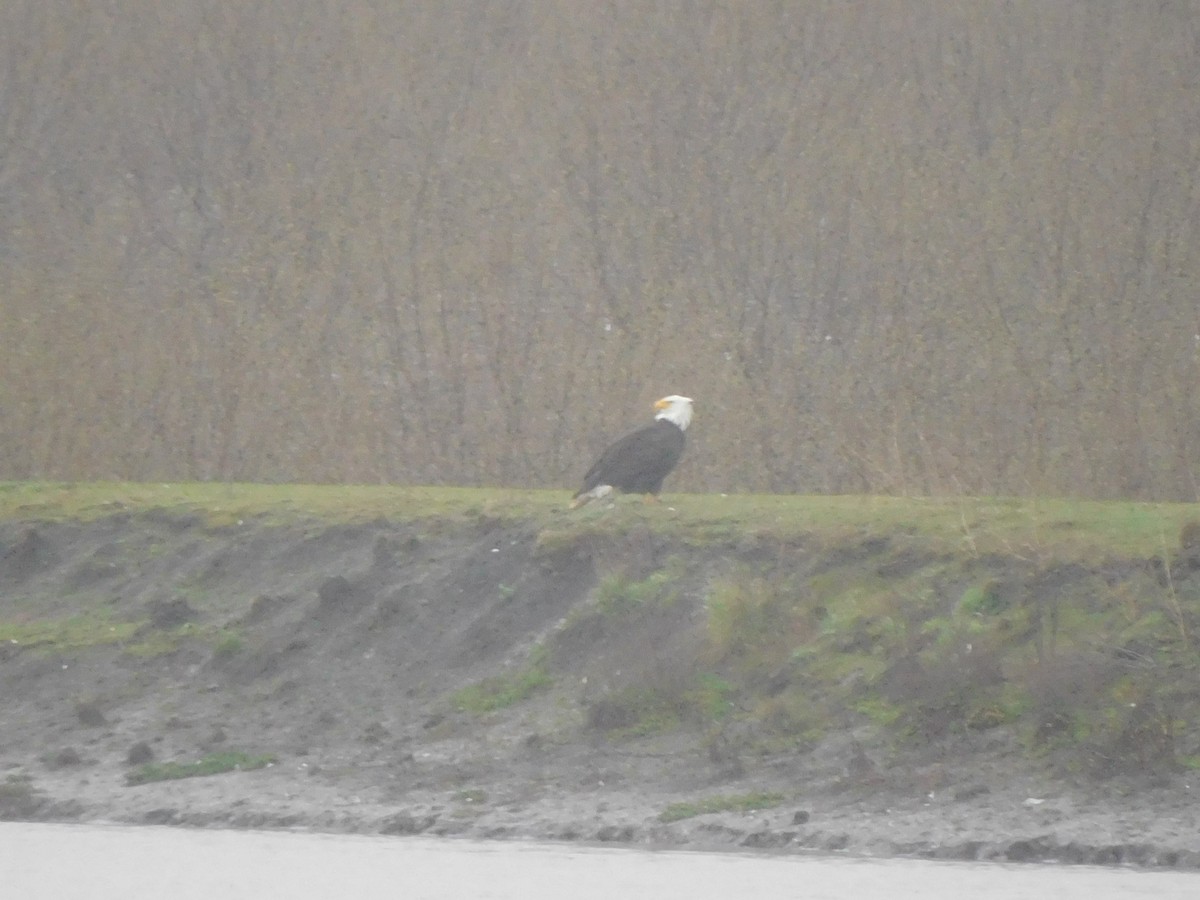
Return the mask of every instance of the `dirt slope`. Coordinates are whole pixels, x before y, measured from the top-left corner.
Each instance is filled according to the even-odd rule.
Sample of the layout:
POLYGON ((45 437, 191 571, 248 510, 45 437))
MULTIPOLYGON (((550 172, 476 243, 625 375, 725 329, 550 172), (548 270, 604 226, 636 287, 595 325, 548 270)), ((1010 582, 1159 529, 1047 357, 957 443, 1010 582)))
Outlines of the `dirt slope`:
MULTIPOLYGON (((794 570, 803 579, 860 557, 878 569, 878 546, 808 547, 749 538, 700 544, 637 524, 620 532, 560 537, 533 521, 467 520, 380 521, 353 525, 248 521, 214 528, 199 516, 152 510, 82 522, 9 521, 0 526, 0 706, 0 818, 132 822, 636 842, 672 846, 802 848, 872 853, 1200 867, 1200 824, 1193 771, 1168 765, 1101 778, 1071 774, 1031 754, 1017 729, 946 729, 908 743, 849 710, 821 732, 785 741, 753 717, 728 715, 723 705, 740 702, 720 685, 697 700, 696 674, 707 653, 707 596, 730 572, 794 570), (131 785, 129 777, 147 762, 188 761, 234 751, 273 761, 263 769, 131 785), (729 809, 671 819, 669 806, 724 799, 729 809), (683 698, 674 707, 635 702, 651 696, 683 698)), ((933 560, 891 556, 892 577, 933 560)))

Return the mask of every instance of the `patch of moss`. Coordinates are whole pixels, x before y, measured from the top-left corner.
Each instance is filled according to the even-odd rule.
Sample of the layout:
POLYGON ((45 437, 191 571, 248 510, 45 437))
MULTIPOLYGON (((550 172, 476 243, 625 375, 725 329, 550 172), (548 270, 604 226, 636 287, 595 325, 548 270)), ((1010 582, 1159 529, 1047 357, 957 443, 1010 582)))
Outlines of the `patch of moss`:
POLYGON ((0 641, 35 649, 42 652, 60 652, 123 642, 131 638, 144 623, 124 621, 113 621, 106 613, 97 612, 56 619, 0 622, 0 641))
POLYGON ((965 590, 958 603, 958 610, 967 615, 977 615, 986 616, 995 615, 1004 611, 1006 604, 1000 590, 999 584, 994 581, 988 581, 981 584, 973 585, 965 590))
POLYGON ((733 663, 743 669, 757 669, 771 666, 775 659, 790 652, 792 648, 810 635, 803 620, 803 613, 786 587, 769 579, 741 573, 715 584, 707 599, 707 636, 710 650, 716 659, 733 663))
POLYGON ((238 751, 227 751, 208 755, 198 761, 183 763, 179 762, 145 763, 126 775, 126 782, 130 785, 138 785, 152 782, 214 775, 235 771, 247 771, 259 769, 272 765, 277 761, 273 754, 253 755, 238 751))
POLYGON ((620 573, 610 574, 602 580, 596 591, 596 609, 603 614, 618 614, 624 611, 657 603, 670 603, 678 598, 678 584, 685 571, 685 564, 676 556, 665 566, 642 579, 631 579, 620 573))
POLYGON ((218 658, 226 658, 234 656, 241 652, 245 646, 244 636, 238 630, 223 629, 215 636, 216 640, 213 649, 214 656, 218 658))
POLYGON ((782 794, 765 792, 710 797, 697 800, 673 803, 661 812, 658 817, 661 822, 668 823, 707 814, 727 812, 750 812, 777 807, 787 799, 782 794))
POLYGON ((141 659, 150 659, 174 653, 189 640, 211 645, 215 657, 219 659, 232 657, 245 648, 245 640, 240 630, 224 627, 201 626, 189 622, 170 629, 142 629, 121 649, 124 654, 141 659))
POLYGON ((893 726, 900 721, 904 714, 904 707, 877 696, 870 696, 858 700, 853 706, 854 710, 877 724, 887 727, 893 726))
POLYGON ((547 652, 540 646, 535 650, 528 665, 519 671, 489 678, 460 690, 453 695, 450 702, 458 710, 479 714, 506 708, 527 699, 538 691, 548 687, 553 681, 547 669, 547 652))
POLYGON ((696 710, 703 720, 720 721, 730 714, 734 707, 733 698, 735 694, 735 688, 730 682, 718 675, 706 672, 700 674, 695 685, 688 694, 689 705, 696 710))

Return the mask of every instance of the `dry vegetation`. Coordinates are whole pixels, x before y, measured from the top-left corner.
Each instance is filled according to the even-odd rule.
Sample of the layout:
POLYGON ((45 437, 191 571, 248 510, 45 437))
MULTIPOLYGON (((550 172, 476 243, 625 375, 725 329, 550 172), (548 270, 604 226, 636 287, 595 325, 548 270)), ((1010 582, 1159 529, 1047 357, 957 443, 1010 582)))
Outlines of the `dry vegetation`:
POLYGON ((566 4, 210 2, 92 4, 15 0, 0 7, 0 477, 315 481, 568 486, 613 432, 644 418, 650 399, 678 389, 699 399, 693 446, 671 488, 698 491, 1039 494, 1196 500, 1200 449, 1200 149, 1200 9, 1195 2, 834 3, 566 4))

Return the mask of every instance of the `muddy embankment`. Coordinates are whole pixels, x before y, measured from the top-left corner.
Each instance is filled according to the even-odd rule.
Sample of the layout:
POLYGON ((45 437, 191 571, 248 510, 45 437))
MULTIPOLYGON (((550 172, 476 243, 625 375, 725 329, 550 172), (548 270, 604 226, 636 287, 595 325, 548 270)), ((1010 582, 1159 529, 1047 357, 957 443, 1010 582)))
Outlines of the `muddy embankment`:
POLYGON ((617 527, 561 526, 483 516, 344 524, 247 520, 215 526, 198 514, 155 510, 76 521, 0 523, 0 818, 627 842, 640 844, 1200 867, 1192 698, 1166 678, 1161 645, 1185 668, 1198 572, 1177 559, 1164 595, 1164 567, 1143 559, 1064 565, 926 549, 910 533, 779 539, 765 532, 729 540, 658 528, 641 510, 617 527), (185 768, 207 760, 216 775, 185 768))

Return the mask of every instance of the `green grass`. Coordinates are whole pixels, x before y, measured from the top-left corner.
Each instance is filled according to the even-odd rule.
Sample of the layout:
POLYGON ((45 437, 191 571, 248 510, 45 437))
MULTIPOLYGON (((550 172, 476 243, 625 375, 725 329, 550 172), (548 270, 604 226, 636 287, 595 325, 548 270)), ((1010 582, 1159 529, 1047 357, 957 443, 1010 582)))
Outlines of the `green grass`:
POLYGON ((474 713, 485 713, 509 707, 530 697, 538 690, 549 685, 552 678, 542 669, 528 669, 511 676, 499 676, 487 679, 456 692, 451 701, 453 706, 462 711, 474 713))
POLYGON ((904 498, 896 497, 733 494, 672 495, 669 509, 626 504, 588 519, 574 519, 558 526, 596 533, 622 533, 647 522, 657 530, 679 533, 699 543, 755 536, 783 540, 815 536, 841 541, 852 535, 908 537, 939 550, 978 556, 994 552, 1032 558, 1076 559, 1100 552, 1154 556, 1177 547, 1179 531, 1188 520, 1200 518, 1200 505, 1179 503, 1143 503, 1031 498, 904 498))
POLYGON ((617 535, 645 526, 700 544, 757 535, 784 540, 816 535, 839 540, 850 534, 910 535, 944 549, 971 554, 1006 553, 1034 558, 1077 558, 1107 551, 1122 555, 1155 556, 1176 548, 1181 527, 1190 519, 1200 519, 1198 504, 1110 502, 1027 498, 919 498, 737 494, 672 494, 662 506, 623 501, 615 507, 566 511, 570 491, 373 485, 285 485, 229 483, 0 482, 0 520, 89 520, 118 513, 134 514, 166 509, 177 515, 197 515, 213 528, 257 519, 275 523, 313 519, 339 523, 380 519, 537 519, 542 526, 541 544, 547 549, 593 535, 617 535))
POLYGON ((749 571, 740 571, 714 585, 707 598, 708 634, 712 654, 719 660, 736 660, 742 668, 753 667, 765 659, 772 660, 780 654, 789 654, 806 633, 804 608, 793 588, 749 571))
POLYGON ((596 607, 598 612, 609 615, 656 603, 669 603, 678 598, 678 584, 685 571, 685 563, 676 556, 666 566, 639 580, 631 579, 621 573, 612 573, 602 579, 596 591, 596 607))
POLYGON ((138 622, 112 621, 103 611, 53 619, 0 621, 0 642, 24 646, 42 652, 53 653, 124 642, 129 640, 142 624, 138 622))
POLYGON ((179 762, 147 763, 140 766, 126 776, 127 784, 138 785, 153 782, 215 775, 235 771, 247 771, 259 769, 272 765, 276 762, 276 757, 270 754, 260 755, 252 755, 237 751, 228 751, 208 755, 198 761, 183 763, 179 762))
POLYGON ((222 657, 234 656, 243 649, 244 639, 236 629, 197 626, 193 623, 185 623, 175 628, 144 630, 146 620, 114 621, 104 610, 65 617, 42 619, 17 618, 0 621, 0 642, 19 646, 40 654, 58 654, 81 649, 118 645, 121 652, 134 658, 147 659, 175 652, 185 640, 211 644, 215 655, 222 657))
POLYGON ((507 708, 531 697, 534 693, 547 687, 553 682, 546 668, 547 653, 540 645, 533 653, 527 666, 516 672, 488 678, 455 692, 450 701, 452 706, 461 711, 480 714, 507 708))
POLYGON ((228 658, 238 654, 245 648, 245 640, 239 630, 226 628, 217 632, 214 636, 215 642, 213 648, 214 656, 222 658, 228 658))
POLYGON ((132 639, 122 644, 122 653, 140 659, 149 659, 173 653, 186 643, 197 643, 211 647, 214 657, 227 659, 237 655, 245 648, 245 640, 240 630, 228 626, 204 625, 188 622, 170 629, 152 629, 138 634, 132 639))
POLYGON ((750 812, 777 807, 787 799, 782 794, 765 792, 709 797, 697 800, 674 803, 668 806, 659 816, 660 821, 668 823, 707 814, 726 812, 750 812))
POLYGON ((331 522, 360 522, 382 517, 412 519, 483 517, 515 518, 545 514, 565 505, 559 492, 445 487, 406 487, 379 485, 317 485, 221 483, 149 483, 97 482, 75 483, 0 482, 0 519, 59 520, 91 520, 119 513, 135 514, 164 509, 175 515, 197 515, 210 527, 228 526, 256 519, 274 523, 315 519, 331 522))
MULTIPOLYGON (((1068 769, 1100 773, 1171 766, 1174 753, 1188 760, 1200 744, 1200 704, 1192 687, 1200 671, 1195 642, 1200 581, 1184 567, 1169 580, 1161 566, 1175 554, 1172 539, 1161 539, 1166 549, 1143 558, 1096 543, 1075 569, 1059 558, 997 553, 985 559, 970 550, 947 554, 943 545, 899 532, 866 542, 852 532, 815 550, 813 572, 799 566, 736 568, 709 586, 706 597, 707 660, 739 700, 735 716, 748 726, 730 733, 747 735, 737 752, 752 753, 794 740, 807 741, 854 721, 871 723, 891 740, 918 744, 948 734, 1005 727, 1068 769)), ((1065 561, 1084 544, 1073 534, 1065 561)), ((1109 534, 1130 534, 1110 523, 1109 534)))
POLYGON ((701 720, 717 722, 726 718, 733 712, 734 707, 733 698, 736 690, 727 679, 712 673, 704 672, 699 675, 693 688, 686 693, 690 706, 695 709, 701 720))

